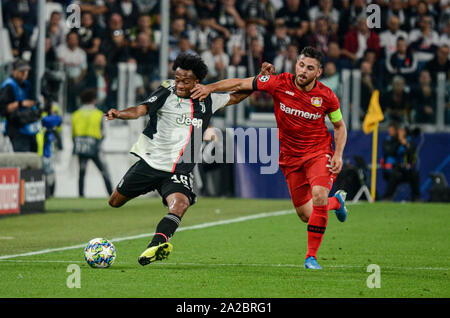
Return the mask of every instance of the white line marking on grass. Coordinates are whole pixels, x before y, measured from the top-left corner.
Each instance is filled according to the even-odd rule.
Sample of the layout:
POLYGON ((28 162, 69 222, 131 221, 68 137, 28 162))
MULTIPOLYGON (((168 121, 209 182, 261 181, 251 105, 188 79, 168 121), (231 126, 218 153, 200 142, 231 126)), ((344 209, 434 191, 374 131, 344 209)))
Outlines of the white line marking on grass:
MULTIPOLYGON (((290 209, 288 210, 284 210, 272 212, 268 212, 245 216, 232 219, 218 221, 214 222, 210 222, 189 226, 181 227, 177 229, 177 232, 189 230, 203 229, 205 228, 247 221, 251 220, 283 215, 291 214, 296 210, 290 209)), ((22 257, 45 254, 49 253, 69 250, 73 249, 84 248, 87 243, 57 248, 46 249, 38 251, 29 252, 17 254, 7 255, 0 256, 0 260, 3 260, 18 257, 22 257)), ((110 240, 113 242, 118 242, 122 241, 138 239, 153 236, 154 232, 150 233, 145 233, 137 235, 124 237, 114 238, 110 240)))
POLYGON ((8 236, 0 236, 0 240, 10 240, 14 239, 14 237, 8 236))
MULTIPOLYGON (((189 266, 198 267, 202 266, 213 267, 268 267, 291 268, 301 268, 305 267, 301 264, 260 264, 228 263, 205 263, 183 262, 178 262, 174 263, 168 262, 157 262, 159 263, 154 263, 150 266, 156 266, 160 267, 167 266, 189 266)), ((68 263, 66 264, 75 263, 86 263, 83 261, 57 260, 13 260, 9 259, 7 260, 0 260, 0 262, 17 263, 68 263)), ((449 271, 450 268, 436 267, 410 267, 388 266, 383 266, 382 269, 393 270, 410 270, 433 271, 449 271)), ((365 265, 323 265, 324 268, 358 268, 365 269, 365 265)), ((119 265, 137 265, 137 263, 125 262, 118 262, 119 265)))

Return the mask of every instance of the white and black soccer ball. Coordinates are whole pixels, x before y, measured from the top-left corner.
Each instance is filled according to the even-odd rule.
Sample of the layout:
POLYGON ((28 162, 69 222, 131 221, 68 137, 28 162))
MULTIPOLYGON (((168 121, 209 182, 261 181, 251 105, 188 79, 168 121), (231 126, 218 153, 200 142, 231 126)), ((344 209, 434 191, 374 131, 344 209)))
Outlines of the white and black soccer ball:
POLYGON ((102 238, 95 238, 90 240, 84 250, 84 256, 86 261, 91 267, 96 268, 107 268, 111 266, 114 262, 116 257, 116 251, 115 247, 109 240, 102 238))

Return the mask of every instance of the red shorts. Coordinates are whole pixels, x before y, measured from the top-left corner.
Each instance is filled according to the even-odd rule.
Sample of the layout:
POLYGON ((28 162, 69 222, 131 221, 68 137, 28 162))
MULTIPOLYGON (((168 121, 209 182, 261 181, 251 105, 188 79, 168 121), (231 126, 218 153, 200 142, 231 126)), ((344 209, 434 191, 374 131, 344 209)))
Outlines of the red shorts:
POLYGON ((309 156, 302 157, 298 157, 280 154, 280 168, 285 176, 293 203, 295 207, 301 206, 308 202, 312 197, 311 191, 312 187, 317 185, 327 187, 330 191, 337 176, 330 171, 331 167, 331 159, 333 155, 333 151, 327 153, 316 153, 309 156))

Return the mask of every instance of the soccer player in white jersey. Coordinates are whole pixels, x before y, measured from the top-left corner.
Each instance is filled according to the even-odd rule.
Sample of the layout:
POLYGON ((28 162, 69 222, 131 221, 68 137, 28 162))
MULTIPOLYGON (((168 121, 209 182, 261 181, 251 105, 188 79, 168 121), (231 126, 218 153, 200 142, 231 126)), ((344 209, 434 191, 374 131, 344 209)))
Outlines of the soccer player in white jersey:
MULTIPOLYGON (((136 143, 132 148, 130 152, 140 158, 126 173, 111 196, 109 202, 111 207, 120 207, 131 199, 154 190, 158 191, 162 198, 164 204, 168 209, 168 213, 158 224, 154 235, 146 250, 138 257, 138 262, 142 265, 146 265, 154 261, 165 259, 174 248, 169 241, 178 227, 183 216, 189 207, 196 202, 196 196, 192 188, 192 170, 195 165, 195 160, 187 160, 200 151, 201 139, 211 117, 215 111, 225 106, 236 104, 250 95, 252 91, 227 94, 210 94, 205 100, 190 99, 191 91, 195 85, 202 81, 207 73, 207 67, 199 56, 188 54, 179 54, 174 63, 175 79, 166 81, 142 104, 122 110, 111 109, 105 114, 106 120, 120 119, 125 120, 134 119, 148 115, 149 121, 136 143)), ((275 71, 271 64, 265 63, 262 69, 262 74, 271 74, 275 71)))

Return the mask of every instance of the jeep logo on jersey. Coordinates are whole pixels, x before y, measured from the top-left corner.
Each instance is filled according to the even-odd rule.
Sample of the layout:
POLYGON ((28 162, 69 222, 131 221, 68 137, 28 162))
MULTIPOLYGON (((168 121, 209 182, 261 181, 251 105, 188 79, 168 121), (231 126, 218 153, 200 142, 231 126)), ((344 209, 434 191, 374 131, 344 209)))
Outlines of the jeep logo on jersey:
POLYGON ((176 120, 177 123, 180 124, 184 124, 188 126, 192 125, 193 126, 197 128, 201 128, 203 124, 203 120, 202 119, 194 118, 186 117, 188 116, 184 115, 180 118, 179 116, 176 120))
POLYGON ((280 109, 287 114, 291 114, 297 116, 302 117, 306 119, 310 119, 315 120, 319 119, 322 115, 319 113, 315 113, 315 114, 307 112, 297 109, 291 108, 287 106, 282 103, 280 103, 280 109))
POLYGON ((321 107, 322 105, 323 99, 320 97, 312 97, 311 100, 311 104, 316 107, 321 107))

